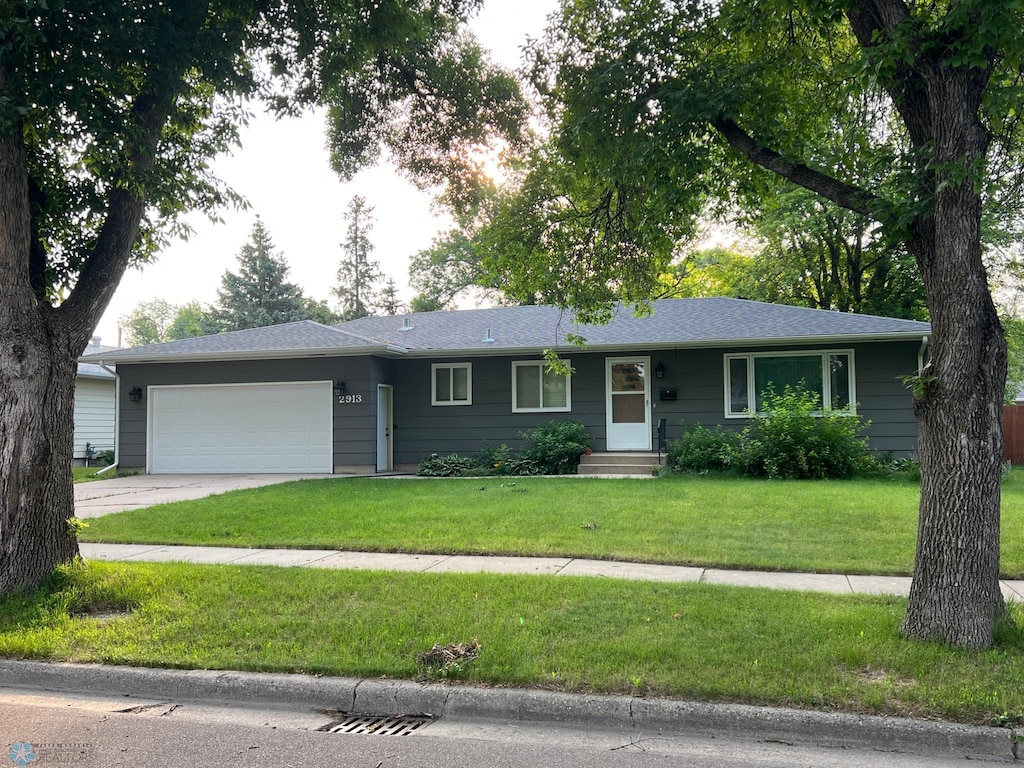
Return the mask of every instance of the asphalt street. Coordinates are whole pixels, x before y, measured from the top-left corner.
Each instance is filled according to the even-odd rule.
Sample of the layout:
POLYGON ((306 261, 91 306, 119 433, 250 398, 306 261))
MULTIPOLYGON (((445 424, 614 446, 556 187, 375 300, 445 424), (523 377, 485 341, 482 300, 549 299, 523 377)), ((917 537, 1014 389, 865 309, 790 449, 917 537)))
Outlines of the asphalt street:
POLYGON ((945 768, 1009 764, 1011 759, 922 756, 866 749, 836 749, 733 737, 708 737, 658 731, 636 732, 613 728, 600 729, 526 722, 513 723, 442 718, 404 736, 337 733, 320 730, 333 724, 338 716, 310 709, 257 707, 208 702, 181 702, 124 697, 70 695, 0 687, 0 744, 7 749, 5 765, 75 764, 95 768, 198 766, 272 766, 276 768, 341 765, 347 768, 470 768, 540 766, 547 768, 658 768, 665 765, 692 768, 883 768, 945 768))

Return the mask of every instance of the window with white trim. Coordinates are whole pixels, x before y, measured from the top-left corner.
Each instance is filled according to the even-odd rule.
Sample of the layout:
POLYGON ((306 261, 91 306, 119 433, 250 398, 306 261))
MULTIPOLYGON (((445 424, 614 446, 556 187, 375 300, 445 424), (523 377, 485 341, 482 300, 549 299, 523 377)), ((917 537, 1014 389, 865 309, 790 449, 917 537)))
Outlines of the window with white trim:
POLYGON ((807 390, 817 395, 825 409, 855 412, 856 402, 852 350, 809 351, 725 354, 725 416, 731 418, 748 417, 751 412, 762 412, 763 394, 770 389, 780 395, 787 387, 807 390))
MULTIPOLYGON (((512 412, 567 412, 571 410, 571 394, 570 377, 565 374, 550 370, 545 361, 512 362, 512 412)), ((570 361, 564 360, 565 365, 569 367, 570 361)))
POLYGON ((432 405, 439 406, 472 405, 472 363, 455 363, 449 364, 437 363, 432 365, 432 405))

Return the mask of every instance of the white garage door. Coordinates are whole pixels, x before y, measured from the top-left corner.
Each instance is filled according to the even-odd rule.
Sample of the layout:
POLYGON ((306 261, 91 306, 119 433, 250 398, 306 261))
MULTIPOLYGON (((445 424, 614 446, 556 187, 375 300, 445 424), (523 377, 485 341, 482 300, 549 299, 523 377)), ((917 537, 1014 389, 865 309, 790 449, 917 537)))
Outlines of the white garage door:
POLYGON ((332 414, 331 381, 301 383, 149 387, 149 473, 253 473, 332 472, 332 414))

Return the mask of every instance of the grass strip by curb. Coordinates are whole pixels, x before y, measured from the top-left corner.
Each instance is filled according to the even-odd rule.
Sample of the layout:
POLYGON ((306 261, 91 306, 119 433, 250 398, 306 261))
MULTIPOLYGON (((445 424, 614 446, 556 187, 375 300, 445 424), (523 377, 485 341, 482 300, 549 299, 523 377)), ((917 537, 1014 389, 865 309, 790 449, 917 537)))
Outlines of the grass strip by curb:
MULTIPOLYGON (((897 633, 905 602, 894 598, 822 595, 702 585, 676 585, 577 578, 330 571, 264 567, 94 563, 63 569, 43 591, 0 600, 0 656, 163 667, 317 673, 362 677, 414 678, 424 675, 415 658, 435 645, 480 640, 479 658, 448 675, 475 684, 603 692, 937 718, 988 724, 1001 715, 1024 713, 1024 630, 1002 626, 995 650, 972 652, 901 640, 897 633)), ((1024 622, 1024 609, 1013 606, 1018 627, 1024 622)))

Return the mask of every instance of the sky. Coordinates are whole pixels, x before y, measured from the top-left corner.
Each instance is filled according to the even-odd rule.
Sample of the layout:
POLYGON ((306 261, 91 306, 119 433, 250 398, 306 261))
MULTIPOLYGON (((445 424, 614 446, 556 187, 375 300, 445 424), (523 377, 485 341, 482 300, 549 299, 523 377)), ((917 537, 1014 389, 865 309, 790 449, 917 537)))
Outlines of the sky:
MULTIPOLYGON (((335 283, 345 225, 344 212, 353 195, 366 197, 376 219, 370 238, 374 246, 372 257, 379 261, 384 276, 394 278, 402 301, 412 299, 408 271, 410 256, 429 246, 436 236, 451 227, 450 218, 432 208, 431 199, 390 167, 375 167, 361 172, 349 183, 342 184, 330 168, 323 115, 312 112, 300 118, 277 120, 269 116, 257 115, 242 132, 242 144, 233 153, 216 159, 212 166, 215 173, 250 203, 247 211, 221 210, 222 223, 214 223, 199 215, 187 218, 194 232, 187 241, 173 241, 152 263, 128 270, 95 332, 106 346, 119 344, 118 321, 141 303, 159 298, 177 306, 196 300, 205 305, 213 303, 224 271, 237 271, 237 254, 249 239, 257 214, 269 232, 277 252, 283 255, 290 268, 289 279, 300 286, 306 295, 335 304, 329 292, 335 283)), ((526 37, 539 37, 557 0, 486 0, 483 9, 470 26, 498 62, 510 67, 518 66, 526 37)))

